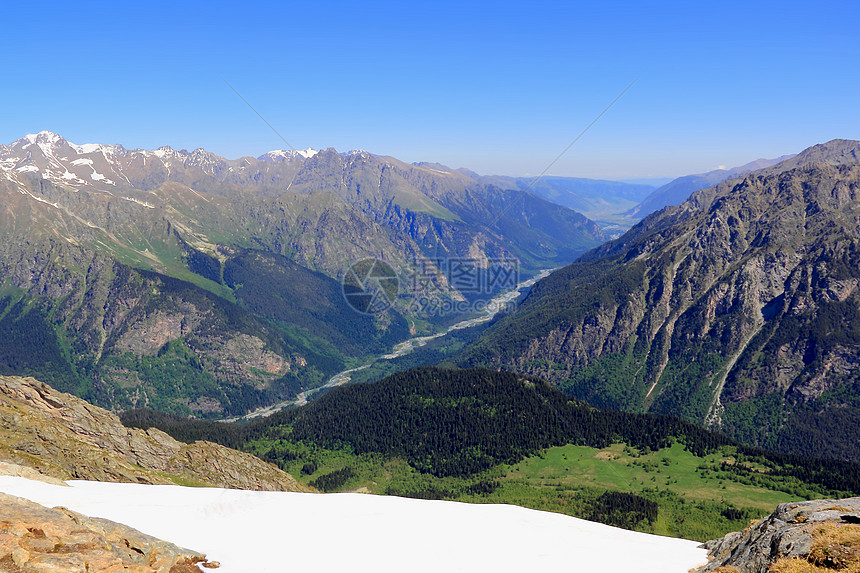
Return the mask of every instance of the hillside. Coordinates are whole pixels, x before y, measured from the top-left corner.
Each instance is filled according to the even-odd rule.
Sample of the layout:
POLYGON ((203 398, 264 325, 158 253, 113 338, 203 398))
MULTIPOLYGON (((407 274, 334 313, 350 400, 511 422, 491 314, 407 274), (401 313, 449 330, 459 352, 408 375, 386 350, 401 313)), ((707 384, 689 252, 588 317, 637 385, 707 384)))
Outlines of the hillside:
POLYGON ((556 514, 503 505, 486 506, 357 494, 317 495, 274 492, 251 492, 170 486, 154 488, 141 485, 75 482, 66 488, 0 476, 0 490, 49 506, 61 505, 79 513, 109 519, 185 547, 193 547, 221 566, 214 570, 224 573, 281 573, 286 570, 385 572, 415 571, 421 573, 488 570, 511 573, 536 568, 544 570, 570 569, 619 573, 635 570, 641 573, 683 573, 705 561, 705 552, 697 542, 636 533, 556 514))
POLYGON ((119 145, 74 144, 48 131, 0 147, 0 373, 33 376, 108 408, 146 407, 199 416, 238 415, 320 385, 357 359, 386 351, 413 332, 433 331, 432 322, 452 319, 410 302, 427 291, 411 285, 432 284, 429 296, 436 301, 490 298, 493 285, 474 290, 456 283, 457 261, 471 268, 485 267, 489 259, 516 262, 522 274, 568 262, 604 240, 598 226, 580 214, 530 195, 482 184, 451 170, 410 165, 364 152, 339 153, 334 150, 275 151, 256 158, 226 159, 202 150, 128 150, 119 145), (371 316, 354 312, 344 301, 341 282, 351 264, 369 258, 385 260, 399 276, 402 296, 393 299, 394 307, 371 316))
POLYGON ((598 406, 677 415, 716 428, 745 443, 807 455, 860 459, 856 440, 858 409, 857 363, 860 358, 857 330, 860 236, 860 165, 855 158, 860 142, 837 140, 811 148, 782 164, 697 192, 686 202, 651 215, 620 238, 594 250, 536 284, 517 312, 501 319, 463 353, 462 364, 504 367, 539 375, 567 391, 598 406))
POLYGON ((0 376, 0 461, 35 469, 43 475, 61 480, 84 479, 113 482, 197 485, 270 491, 311 491, 287 474, 253 456, 211 442, 199 441, 188 444, 178 442, 158 429, 141 430, 125 428, 116 416, 68 394, 61 393, 33 379, 0 376))
POLYGON ((357 491, 430 499, 445 499, 484 503, 509 503, 567 514, 640 531, 705 540, 745 526, 750 517, 765 515, 778 502, 824 496, 844 496, 860 490, 858 465, 842 462, 805 459, 741 447, 724 437, 675 418, 597 410, 566 396, 538 379, 503 372, 420 368, 395 374, 375 383, 346 386, 325 395, 303 407, 240 426, 188 420, 142 411, 124 413, 124 424, 140 428, 156 427, 183 441, 211 439, 255 453, 324 492, 357 491))
POLYGON ((407 321, 394 311, 377 316, 359 315, 346 306, 338 281, 303 268, 279 256, 257 251, 233 251, 223 264, 223 281, 231 286, 229 299, 188 282, 157 273, 131 268, 109 258, 53 242, 46 246, 30 245, 20 261, 0 267, 7 278, 0 289, 0 373, 35 376, 61 390, 74 393, 106 408, 146 407, 200 415, 239 414, 323 383, 327 376, 342 369, 350 357, 385 350, 408 335, 407 321), (334 328, 332 314, 337 315, 340 328, 334 328))
POLYGON ((774 159, 760 159, 741 166, 728 169, 717 169, 704 173, 680 177, 654 190, 626 213, 631 219, 637 221, 665 207, 679 205, 688 199, 693 192, 716 185, 728 179, 734 178, 778 164, 795 156, 793 155, 785 155, 774 159))

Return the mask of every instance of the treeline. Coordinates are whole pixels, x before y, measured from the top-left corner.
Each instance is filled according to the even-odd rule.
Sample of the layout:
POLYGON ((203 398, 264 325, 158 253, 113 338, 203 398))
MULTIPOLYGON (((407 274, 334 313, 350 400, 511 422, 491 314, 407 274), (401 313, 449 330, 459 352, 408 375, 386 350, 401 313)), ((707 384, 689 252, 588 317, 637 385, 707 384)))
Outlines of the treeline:
POLYGON ((309 484, 322 492, 332 492, 336 491, 346 484, 349 480, 355 476, 355 472, 350 466, 321 475, 309 484))
POLYGON ((642 451, 658 450, 680 441, 693 455, 704 456, 728 445, 744 463, 734 467, 739 472, 751 463, 765 466, 770 477, 790 477, 836 492, 860 493, 860 465, 844 461, 814 459, 774 453, 738 445, 726 437, 673 417, 598 410, 564 395, 541 380, 512 373, 483 370, 453 370, 425 367, 394 374, 376 383, 347 386, 331 392, 303 408, 283 412, 244 426, 186 420, 141 412, 124 414, 124 422, 142 427, 153 425, 181 440, 206 439, 245 449, 267 443, 261 456, 276 463, 294 454, 285 444, 302 442, 329 449, 346 448, 357 454, 373 453, 402 458, 421 472, 438 476, 471 476, 501 463, 514 463, 545 448, 571 443, 600 449, 621 441, 642 451))

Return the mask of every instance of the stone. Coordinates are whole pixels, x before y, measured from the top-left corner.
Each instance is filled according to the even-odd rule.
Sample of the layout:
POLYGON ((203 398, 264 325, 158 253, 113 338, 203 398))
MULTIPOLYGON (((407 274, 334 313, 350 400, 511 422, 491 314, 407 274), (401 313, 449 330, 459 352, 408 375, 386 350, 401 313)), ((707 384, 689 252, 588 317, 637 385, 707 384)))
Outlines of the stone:
POLYGON ((743 573, 768 573, 771 564, 781 558, 807 557, 813 549, 813 532, 816 526, 825 523, 849 524, 860 518, 860 497, 835 500, 828 499, 780 504, 771 515, 751 525, 742 532, 733 532, 720 539, 709 541, 703 545, 709 552, 709 563, 694 573, 705 573, 715 571, 724 566, 733 566, 743 573))
POLYGON ((15 573, 85 573, 95 571, 107 573, 119 572, 142 573, 201 573, 200 565, 209 568, 218 563, 207 561, 205 555, 147 535, 124 525, 100 518, 90 518, 63 508, 48 508, 21 498, 0 493, 0 571, 15 573))

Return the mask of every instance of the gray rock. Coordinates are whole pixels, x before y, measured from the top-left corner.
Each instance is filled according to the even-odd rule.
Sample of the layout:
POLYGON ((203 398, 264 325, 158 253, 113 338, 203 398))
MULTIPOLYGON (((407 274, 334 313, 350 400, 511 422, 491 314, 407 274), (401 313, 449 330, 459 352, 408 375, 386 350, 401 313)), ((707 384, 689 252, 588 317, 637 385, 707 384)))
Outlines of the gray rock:
POLYGON ((706 542, 703 547, 709 550, 709 563, 695 571, 701 573, 713 571, 722 566, 734 566, 744 573, 767 573, 770 565, 779 558, 806 557, 812 549, 812 530, 816 524, 825 522, 846 523, 856 523, 860 518, 860 496, 838 500, 818 500, 780 504, 772 515, 755 523, 743 531, 730 533, 723 538, 706 542))

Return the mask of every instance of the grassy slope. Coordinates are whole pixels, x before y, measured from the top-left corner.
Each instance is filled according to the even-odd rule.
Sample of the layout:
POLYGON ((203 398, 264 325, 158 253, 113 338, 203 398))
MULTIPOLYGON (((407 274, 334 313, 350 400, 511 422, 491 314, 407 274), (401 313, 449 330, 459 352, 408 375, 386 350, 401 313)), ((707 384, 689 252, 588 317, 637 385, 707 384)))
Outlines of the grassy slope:
POLYGON ((558 512, 639 530, 703 540, 745 527, 750 519, 769 513, 775 504, 789 500, 854 495, 860 490, 855 464, 794 458, 746 448, 677 419, 596 410, 571 400, 539 380, 485 370, 458 371, 423 367, 394 375, 373 384, 358 384, 335 390, 301 409, 283 412, 245 426, 186 420, 143 412, 128 414, 126 423, 140 427, 157 426, 183 441, 207 439, 242 448, 282 467, 300 480, 325 491, 355 491, 433 499, 447 499, 483 503, 508 503, 558 512))
POLYGON ((448 499, 476 503, 505 503, 588 518, 592 509, 591 502, 605 491, 634 493, 659 504, 658 518, 653 523, 639 522, 633 528, 640 531, 705 541, 745 527, 751 520, 769 514, 776 504, 824 495, 814 486, 801 486, 796 494, 744 483, 718 469, 719 461, 731 459, 730 451, 710 455, 703 458, 695 456, 678 444, 655 452, 643 453, 619 443, 601 449, 570 445, 549 448, 514 465, 501 465, 480 474, 466 478, 438 478, 418 472, 403 460, 374 454, 357 455, 345 450, 327 450, 304 444, 293 444, 294 459, 284 464, 283 468, 305 484, 344 468, 352 468, 354 476, 334 490, 448 499), (486 484, 496 485, 493 492, 481 491, 486 484))

